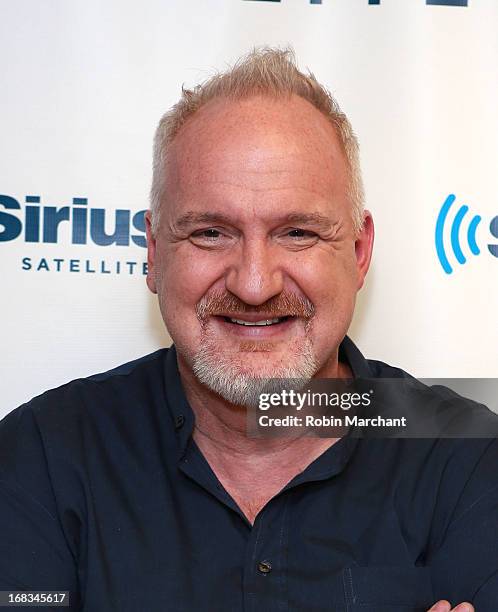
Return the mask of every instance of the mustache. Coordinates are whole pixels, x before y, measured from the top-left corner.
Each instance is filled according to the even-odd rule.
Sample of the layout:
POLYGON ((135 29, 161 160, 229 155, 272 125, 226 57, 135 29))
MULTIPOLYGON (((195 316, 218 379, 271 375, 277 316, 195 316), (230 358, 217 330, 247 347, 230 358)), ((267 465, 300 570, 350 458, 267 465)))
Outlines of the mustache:
POLYGON ((205 322, 209 316, 223 315, 227 313, 249 313, 256 314, 260 312, 276 317, 291 316, 301 317, 309 321, 314 315, 315 309, 311 301, 305 297, 289 292, 283 292, 256 306, 247 304, 231 293, 222 291, 218 291, 206 295, 198 302, 195 308, 198 319, 202 322, 205 322))

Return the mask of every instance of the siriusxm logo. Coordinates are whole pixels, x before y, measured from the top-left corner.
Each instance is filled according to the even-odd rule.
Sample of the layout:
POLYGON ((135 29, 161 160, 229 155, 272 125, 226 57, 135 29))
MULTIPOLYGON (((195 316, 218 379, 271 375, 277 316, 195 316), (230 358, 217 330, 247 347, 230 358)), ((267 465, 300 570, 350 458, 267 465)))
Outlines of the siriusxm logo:
MULTIPOLYGON (((0 211, 0 242, 15 240, 23 234, 25 242, 38 243, 57 243, 59 239, 59 228, 61 224, 69 224, 71 229, 71 243, 76 244, 86 244, 90 241, 99 246, 130 246, 130 241, 140 247, 146 248, 144 210, 137 212, 132 216, 129 210, 119 209, 114 212, 114 227, 112 233, 106 233, 106 216, 112 213, 101 208, 88 208, 88 200, 84 198, 72 198, 72 206, 63 206, 58 208, 54 206, 40 206, 41 196, 27 195, 25 199, 24 222, 14 213, 0 211), (141 233, 132 233, 133 229, 141 233)), ((0 195, 0 206, 7 210, 18 211, 22 208, 19 202, 13 197, 6 195, 0 195)))
POLYGON ((64 245, 63 257, 57 257, 40 254, 23 256, 20 261, 20 266, 23 271, 46 272, 64 272, 94 274, 147 274, 147 265, 142 257, 136 260, 116 260, 113 251, 111 257, 104 259, 87 259, 68 257, 69 249, 67 245, 81 245, 105 247, 115 246, 120 247, 137 246, 146 249, 145 224, 145 210, 134 213, 128 209, 107 210, 103 208, 89 208, 87 198, 77 197, 72 198, 71 205, 55 206, 41 204, 41 197, 37 195, 26 195, 24 207, 14 197, 7 195, 0 195, 0 244, 22 239, 26 245, 30 243, 45 245, 53 244, 64 245))
MULTIPOLYGON (((443 237, 445 227, 449 225, 451 251, 452 251, 457 262, 462 265, 466 263, 467 260, 462 249, 461 240, 462 234, 464 234, 464 242, 468 247, 472 255, 479 255, 481 251, 477 243, 476 236, 476 232, 481 220, 481 216, 477 215, 472 216, 466 226, 466 232, 462 229, 462 225, 469 210, 468 206, 464 205, 460 206, 453 217, 451 224, 448 220, 448 216, 451 208, 455 201, 455 195, 449 194, 439 212, 436 223, 435 234, 435 243, 437 255, 440 263, 443 269, 447 274, 451 274, 453 270, 448 258, 445 247, 443 237)), ((492 236, 498 239, 498 215, 491 220, 489 228, 492 236)), ((488 244, 488 249, 492 256, 498 257, 498 244, 488 244)))

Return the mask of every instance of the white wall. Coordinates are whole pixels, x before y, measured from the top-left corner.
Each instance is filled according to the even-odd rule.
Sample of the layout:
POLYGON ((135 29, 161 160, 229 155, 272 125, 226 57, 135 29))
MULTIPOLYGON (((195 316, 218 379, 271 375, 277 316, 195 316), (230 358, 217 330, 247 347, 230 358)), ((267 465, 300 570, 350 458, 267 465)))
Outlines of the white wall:
MULTIPOLYGON (((351 334, 367 356, 387 361, 423 377, 498 377, 498 259, 488 251, 487 243, 498 243, 490 234, 489 222, 498 212, 498 76, 498 3, 494 0, 469 0, 469 7, 427 6, 423 0, 383 0, 379 6, 369 6, 367 0, 323 0, 321 5, 311 5, 307 0, 257 1, 235 0, 150 0, 141 3, 128 0, 49 0, 1 1, 0 31, 1 111, 0 193, 19 200, 21 210, 0 210, 24 221, 26 195, 39 195, 43 206, 71 205, 73 196, 88 198, 88 208, 122 209, 137 212, 146 208, 150 178, 152 133, 161 114, 177 100, 182 82, 191 86, 257 44, 293 44, 302 68, 307 66, 333 91, 352 121, 361 144, 368 208, 373 211, 377 232, 374 261, 368 282, 361 295, 351 334), (435 255, 434 230, 438 211, 449 192, 483 219, 476 234, 481 253, 460 266, 449 253, 455 271, 447 276, 435 255)), ((55 244, 26 242, 24 235, 0 243, 2 334, 0 361, 0 416, 34 395, 70 379, 106 369, 169 343, 153 297, 148 294, 142 273, 126 274, 126 261, 144 262, 146 250, 139 246, 105 246, 72 244, 69 222, 65 222, 55 244), (68 268, 70 258, 97 270, 103 260, 107 270, 121 260, 122 274, 71 272, 68 268), (22 259, 30 256, 33 268, 45 257, 52 270, 22 270, 22 259), (62 259, 60 272, 55 271, 54 257, 62 259)), ((0 214, 0 232, 6 231, 0 214)))

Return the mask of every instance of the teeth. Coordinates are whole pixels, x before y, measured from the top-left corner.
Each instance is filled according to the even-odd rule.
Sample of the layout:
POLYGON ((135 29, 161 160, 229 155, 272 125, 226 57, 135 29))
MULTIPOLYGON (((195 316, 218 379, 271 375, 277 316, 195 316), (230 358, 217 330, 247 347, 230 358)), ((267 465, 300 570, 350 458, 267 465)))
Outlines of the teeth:
POLYGON ((251 322, 230 318, 230 321, 237 324, 247 326, 266 326, 274 324, 280 322, 281 320, 280 318, 276 318, 251 322))

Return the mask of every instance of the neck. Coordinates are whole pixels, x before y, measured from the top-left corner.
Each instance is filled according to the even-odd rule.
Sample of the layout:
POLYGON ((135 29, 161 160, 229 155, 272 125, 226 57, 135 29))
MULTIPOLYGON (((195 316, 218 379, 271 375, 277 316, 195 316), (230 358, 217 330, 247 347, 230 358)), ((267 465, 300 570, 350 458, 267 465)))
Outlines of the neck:
MULTIPOLYGON (((338 440, 337 438, 319 438, 307 436, 302 434, 294 437, 270 438, 249 438, 246 433, 247 408, 235 406, 208 389, 197 380, 188 365, 178 356, 178 365, 185 392, 195 416, 194 440, 226 491, 231 495, 248 521, 252 524, 260 510, 291 480, 338 440)), ((330 368, 320 370, 316 377, 351 377, 352 373, 348 366, 338 362, 336 352, 335 361, 330 368)))

